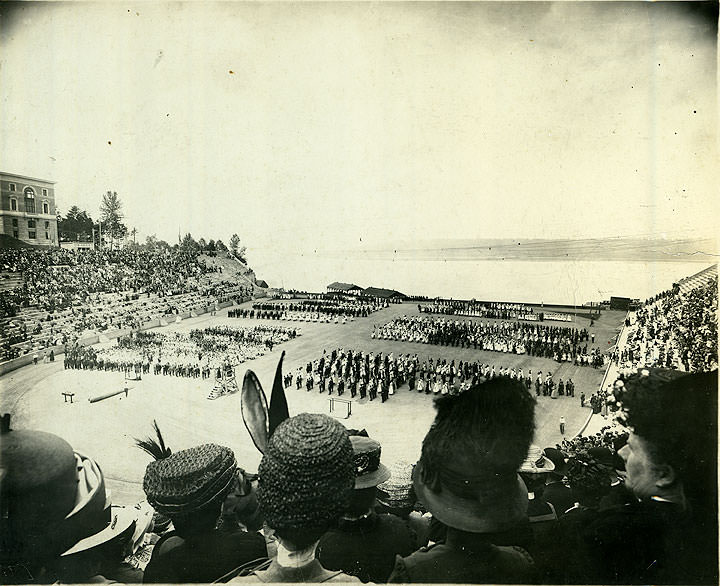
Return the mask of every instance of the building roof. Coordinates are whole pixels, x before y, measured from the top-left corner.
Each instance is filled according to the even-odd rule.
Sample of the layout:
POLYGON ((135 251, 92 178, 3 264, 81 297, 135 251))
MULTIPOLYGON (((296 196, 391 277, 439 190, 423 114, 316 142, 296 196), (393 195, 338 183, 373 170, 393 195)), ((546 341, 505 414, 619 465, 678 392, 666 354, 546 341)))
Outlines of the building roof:
POLYGON ((336 289, 345 291, 346 290, 358 290, 363 289, 359 286, 354 284, 345 283, 341 282, 333 282, 326 287, 329 289, 336 289))
POLYGON ((388 298, 395 297, 399 296, 404 297, 405 295, 395 290, 386 289, 373 287, 368 287, 363 290, 363 294, 369 296, 384 298, 388 298))
POLYGON ((33 177, 16 174, 0 171, 0 176, 4 178, 11 178, 20 179, 50 184, 56 184, 56 182, 50 180, 33 177))

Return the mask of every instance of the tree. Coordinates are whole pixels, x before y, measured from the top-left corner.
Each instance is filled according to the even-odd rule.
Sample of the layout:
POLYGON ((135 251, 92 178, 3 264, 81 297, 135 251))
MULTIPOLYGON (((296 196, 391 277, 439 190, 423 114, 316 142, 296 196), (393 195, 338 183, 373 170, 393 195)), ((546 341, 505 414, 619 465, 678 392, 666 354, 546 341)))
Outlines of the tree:
POLYGON ((182 239, 180 246, 182 249, 191 250, 197 250, 198 244, 191 235, 190 233, 187 233, 182 239))
POLYGON ((239 236, 235 233, 231 236, 229 243, 230 250, 231 250, 233 254, 237 254, 238 247, 240 242, 240 240, 239 236))
POLYGON ((100 208, 102 227, 104 233, 110 236, 111 240, 111 249, 113 241, 123 238, 127 233, 127 228, 122 222, 124 215, 122 211, 122 203, 116 192, 107 191, 102 197, 100 208))
POLYGON ((237 234, 233 234, 230 240, 230 248, 234 256, 238 258, 244 263, 246 263, 246 246, 239 247, 240 239, 237 234))
POLYGON ((199 249, 204 252, 206 250, 207 246, 207 244, 204 238, 201 237, 197 242, 199 249))
POLYGON ((226 251, 228 250, 226 246, 222 241, 223 240, 218 239, 215 244, 217 252, 218 251, 226 251))
POLYGON ((94 224, 92 219, 88 215, 86 211, 80 209, 74 205, 68 211, 65 217, 58 215, 58 230, 61 240, 70 241, 89 241, 92 236, 92 232, 94 224))
POLYGON ((210 239, 207 245, 207 250, 210 252, 215 252, 216 248, 216 244, 214 240, 215 239, 210 239))

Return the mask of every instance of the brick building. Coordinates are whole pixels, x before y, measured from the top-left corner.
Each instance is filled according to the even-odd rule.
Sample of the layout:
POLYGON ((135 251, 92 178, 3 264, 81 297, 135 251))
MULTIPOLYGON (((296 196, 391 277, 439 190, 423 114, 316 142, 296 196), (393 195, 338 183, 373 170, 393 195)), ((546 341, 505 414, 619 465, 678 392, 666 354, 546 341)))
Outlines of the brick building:
POLYGON ((0 172, 0 233, 13 237, 29 244, 45 246, 58 246, 58 238, 54 186, 54 182, 42 179, 0 172))

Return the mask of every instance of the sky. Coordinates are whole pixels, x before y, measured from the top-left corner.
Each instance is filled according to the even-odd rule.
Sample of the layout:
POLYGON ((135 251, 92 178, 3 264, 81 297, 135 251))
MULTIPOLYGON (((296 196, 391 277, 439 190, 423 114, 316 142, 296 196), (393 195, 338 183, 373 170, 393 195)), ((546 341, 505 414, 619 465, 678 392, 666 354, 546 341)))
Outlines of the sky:
POLYGON ((56 201, 62 214, 75 204, 97 218, 101 195, 108 190, 118 191, 129 227, 175 243, 178 232, 227 241, 236 232, 249 250, 306 251, 371 247, 401 241, 446 238, 558 238, 627 236, 716 237, 718 231, 717 26, 692 5, 660 2, 454 3, 3 3, 0 12, 0 169, 56 181, 56 201))

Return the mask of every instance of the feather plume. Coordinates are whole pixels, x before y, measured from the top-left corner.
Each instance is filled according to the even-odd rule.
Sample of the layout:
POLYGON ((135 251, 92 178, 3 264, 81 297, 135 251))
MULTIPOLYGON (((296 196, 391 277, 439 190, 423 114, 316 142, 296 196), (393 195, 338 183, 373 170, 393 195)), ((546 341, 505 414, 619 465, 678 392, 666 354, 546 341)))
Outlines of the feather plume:
POLYGON ((153 438, 149 437, 143 440, 135 438, 135 445, 150 455, 156 460, 160 460, 168 457, 172 454, 172 450, 166 446, 156 420, 153 420, 153 426, 157 436, 157 441, 153 438))

